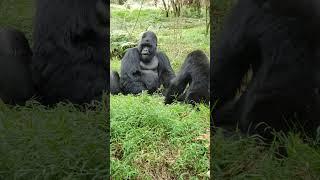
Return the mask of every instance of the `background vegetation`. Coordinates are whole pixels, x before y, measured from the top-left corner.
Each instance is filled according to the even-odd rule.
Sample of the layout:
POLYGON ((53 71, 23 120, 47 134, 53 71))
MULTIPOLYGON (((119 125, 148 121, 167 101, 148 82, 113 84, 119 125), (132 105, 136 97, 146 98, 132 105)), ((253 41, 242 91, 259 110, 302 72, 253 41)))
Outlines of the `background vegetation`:
MULTIPOLYGON (((203 105, 193 108, 189 105, 181 104, 163 105, 164 97, 159 94, 149 95, 144 93, 137 96, 128 95, 128 96, 121 95, 111 96, 110 108, 111 124, 111 170, 112 178, 119 179, 208 179, 209 161, 209 110, 208 106, 203 105)), ((206 24, 208 20, 206 17, 206 9, 204 4, 201 5, 200 13, 191 6, 184 4, 181 8, 179 17, 171 8, 167 18, 167 13, 163 6, 162 1, 159 1, 156 7, 153 1, 134 1, 127 0, 123 5, 115 4, 111 4, 111 52, 112 56, 111 65, 112 70, 120 71, 121 58, 128 47, 134 47, 137 43, 142 32, 149 30, 154 31, 158 37, 158 48, 167 54, 175 71, 178 72, 187 54, 194 50, 198 49, 203 50, 209 56, 210 47, 209 35, 206 24)))
MULTIPOLYGON (((107 113, 105 103, 97 103, 93 105, 85 107, 77 107, 71 104, 59 104, 55 107, 49 108, 41 105, 36 102, 31 101, 25 106, 9 106, 0 102, 0 179, 107 179, 109 158, 108 149, 108 130, 107 113)), ((9 26, 20 30, 25 33, 30 43, 32 43, 32 36, 33 18, 35 10, 33 1, 19 0, 8 0, 4 1, 0 1, 0 27, 9 26)))
MULTIPOLYGON (((281 135, 277 135, 278 141, 274 141, 270 147, 261 142, 258 137, 243 137, 235 135, 234 137, 226 138, 220 133, 217 133, 211 142, 212 146, 213 146, 211 166, 211 174, 214 179, 319 179, 320 175, 320 148, 319 139, 307 140, 302 140, 300 135, 292 133, 287 136, 281 135), (287 154, 287 156, 282 155, 287 154)), ((214 15, 213 27, 214 35, 213 39, 215 40, 218 32, 220 31, 224 20, 226 16, 230 11, 232 0, 216 0, 212 7, 214 15)), ((214 46, 215 41, 211 42, 214 46)))

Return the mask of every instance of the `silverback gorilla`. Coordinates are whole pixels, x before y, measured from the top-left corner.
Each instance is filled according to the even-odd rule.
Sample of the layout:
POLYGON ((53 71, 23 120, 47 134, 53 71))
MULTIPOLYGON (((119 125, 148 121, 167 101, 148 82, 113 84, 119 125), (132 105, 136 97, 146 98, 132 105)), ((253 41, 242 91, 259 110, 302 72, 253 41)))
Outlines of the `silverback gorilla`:
POLYGON ((66 1, 62 0, 37 0, 37 10, 35 18, 33 39, 34 38, 32 65, 33 78, 35 82, 37 91, 40 95, 42 104, 54 104, 61 101, 67 100, 76 104, 88 103, 92 100, 100 100, 103 92, 109 88, 109 64, 106 59, 108 56, 108 28, 109 22, 107 4, 102 0, 70 0, 66 1))
POLYGON ((299 130, 309 136, 314 136, 319 125, 320 100, 319 95, 320 77, 318 72, 320 68, 319 60, 316 56, 315 49, 310 41, 310 38, 306 38, 309 29, 304 27, 305 19, 286 15, 280 15, 274 7, 274 4, 270 5, 268 0, 239 0, 233 9, 219 37, 219 41, 214 46, 214 59, 211 65, 211 102, 216 103, 213 111, 214 125, 226 129, 235 129, 237 126, 243 133, 258 134, 268 139, 273 137, 273 130, 286 132, 290 131, 299 130), (254 73, 252 79, 246 90, 239 98, 235 98, 236 89, 240 87, 241 79, 251 66, 254 73))
POLYGON ((206 55, 200 50, 197 50, 190 53, 186 58, 184 62, 178 75, 173 79, 172 79, 169 87, 167 90, 165 100, 165 104, 171 104, 176 97, 178 101, 183 101, 187 103, 193 104, 202 102, 209 103, 209 78, 210 68, 209 61, 206 55), (186 87, 187 85, 190 85, 186 88, 186 87))
POLYGON ((0 98, 3 102, 11 104, 22 104, 33 96, 34 90, 29 65, 32 56, 32 52, 30 48, 27 40, 22 32, 13 29, 7 28, 0 28, 0 65, 1 69, 0 74, 0 98))
POLYGON ((168 87, 171 79, 175 77, 175 75, 168 58, 164 53, 157 51, 157 38, 154 32, 148 31, 143 34, 141 40, 138 46, 134 48, 128 49, 122 60, 121 64, 121 68, 120 83, 121 91, 125 94, 131 93, 132 94, 136 94, 140 93, 144 90, 146 90, 150 93, 154 92, 159 88, 161 84, 166 88, 168 87))

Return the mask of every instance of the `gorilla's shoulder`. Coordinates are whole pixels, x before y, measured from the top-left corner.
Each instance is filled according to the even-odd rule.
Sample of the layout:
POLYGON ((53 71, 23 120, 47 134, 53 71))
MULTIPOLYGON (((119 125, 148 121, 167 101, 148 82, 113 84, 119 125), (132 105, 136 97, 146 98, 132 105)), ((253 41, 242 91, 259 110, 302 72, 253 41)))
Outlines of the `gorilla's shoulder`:
POLYGON ((168 57, 165 53, 161 51, 157 51, 156 54, 157 57, 159 58, 168 60, 169 58, 168 57))
POLYGON ((128 48, 126 51, 126 53, 139 53, 138 48, 136 47, 132 47, 134 48, 128 48))
POLYGON ((140 56, 139 53, 138 49, 135 47, 133 48, 128 48, 125 52, 124 57, 121 59, 131 59, 129 60, 134 59, 140 56))

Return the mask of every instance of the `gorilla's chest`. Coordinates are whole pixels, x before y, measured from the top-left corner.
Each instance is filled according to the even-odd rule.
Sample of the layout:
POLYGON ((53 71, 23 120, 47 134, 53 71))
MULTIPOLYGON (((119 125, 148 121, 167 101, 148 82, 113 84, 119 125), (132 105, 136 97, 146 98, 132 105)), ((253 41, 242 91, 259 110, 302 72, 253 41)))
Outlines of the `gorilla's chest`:
POLYGON ((159 78, 158 71, 159 61, 157 57, 155 56, 149 63, 145 63, 141 61, 140 60, 140 64, 141 78, 146 80, 149 81, 157 81, 159 78))

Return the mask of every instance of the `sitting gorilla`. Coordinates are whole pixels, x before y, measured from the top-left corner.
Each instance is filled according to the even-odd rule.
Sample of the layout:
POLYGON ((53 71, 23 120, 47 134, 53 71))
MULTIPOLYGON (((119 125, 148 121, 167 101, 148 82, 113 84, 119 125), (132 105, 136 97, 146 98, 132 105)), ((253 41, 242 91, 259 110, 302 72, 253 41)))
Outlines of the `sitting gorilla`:
POLYGON ((120 87, 120 77, 118 73, 119 72, 111 71, 110 72, 110 93, 113 94, 117 94, 121 92, 120 87))
POLYGON ((31 98, 34 94, 34 89, 30 72, 29 65, 32 56, 32 52, 30 48, 27 40, 23 33, 19 31, 13 29, 7 28, 0 28, 0 65, 1 69, 0 82, 0 98, 3 102, 11 104, 23 104, 27 100, 31 98))
POLYGON ((173 79, 172 79, 169 87, 166 94, 165 100, 165 104, 171 104, 176 97, 178 101, 184 101, 188 103, 193 104, 202 102, 209 103, 209 82, 210 82, 209 78, 210 68, 209 61, 206 55, 200 50, 197 50, 190 53, 187 57, 178 75, 173 79), (187 85, 189 85, 187 88, 186 90, 187 85))
POLYGON ((239 0, 233 9, 214 49, 214 59, 211 65, 211 100, 215 105, 212 117, 214 117, 214 125, 220 127, 234 130, 237 126, 242 132, 252 134, 259 134, 263 137, 270 139, 273 137, 272 130, 287 132, 293 130, 301 130, 312 137, 316 134, 316 130, 320 123, 319 117, 320 103, 319 93, 320 81, 320 76, 318 72, 320 68, 319 60, 315 55, 315 49, 311 48, 310 38, 305 37, 310 33, 309 29, 304 27, 305 19, 284 15, 279 15, 268 0, 239 0), (238 98, 234 98, 236 91, 240 86, 241 80, 251 66, 254 73, 252 79, 245 92, 238 98))
POLYGON ((37 11, 35 17, 33 56, 32 61, 32 71, 37 90, 42 98, 42 103, 48 105, 67 100, 75 104, 89 103, 93 100, 100 100, 103 92, 109 90, 109 64, 106 57, 109 57, 108 43, 109 45, 108 26, 109 22, 107 5, 105 1, 101 0, 95 0, 91 1, 85 0, 37 0, 37 11))
POLYGON ((143 34, 141 40, 138 47, 129 49, 124 56, 121 63, 121 67, 120 86, 123 93, 126 94, 130 93, 135 94, 141 93, 143 90, 147 90, 150 93, 156 91, 162 83, 166 89, 169 86, 170 80, 175 77, 175 75, 168 58, 164 53, 157 51, 157 36, 152 32, 148 31, 143 34))

